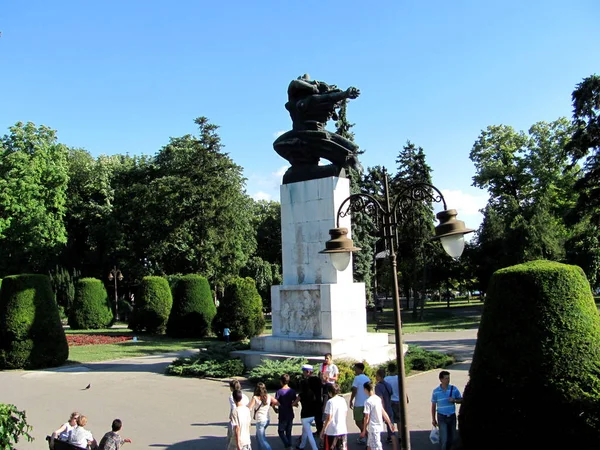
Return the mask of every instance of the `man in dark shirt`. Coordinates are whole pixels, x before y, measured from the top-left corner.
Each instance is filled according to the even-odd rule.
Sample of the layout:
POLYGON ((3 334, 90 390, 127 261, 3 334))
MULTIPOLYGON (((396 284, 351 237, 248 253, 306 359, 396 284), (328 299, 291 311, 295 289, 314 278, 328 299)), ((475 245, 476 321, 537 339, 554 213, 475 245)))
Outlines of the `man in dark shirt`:
POLYGON ((98 449, 101 450, 119 450, 124 443, 131 443, 131 439, 124 439, 118 434, 122 427, 122 422, 119 418, 112 421, 112 431, 106 433, 101 440, 98 449))

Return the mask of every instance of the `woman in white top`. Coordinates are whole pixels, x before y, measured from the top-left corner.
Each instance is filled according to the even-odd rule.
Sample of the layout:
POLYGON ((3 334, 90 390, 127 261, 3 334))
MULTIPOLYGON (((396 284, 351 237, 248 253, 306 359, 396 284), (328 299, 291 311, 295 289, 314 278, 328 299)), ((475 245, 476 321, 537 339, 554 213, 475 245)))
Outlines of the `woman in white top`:
POLYGON ((249 407, 253 415, 253 418, 256 422, 256 436, 259 450, 272 450, 266 439, 266 429, 269 424, 269 411, 271 406, 278 406, 278 401, 267 393, 265 383, 259 382, 256 386, 252 400, 250 402, 249 407))
POLYGON ((77 421, 77 426, 71 432, 69 438, 69 444, 84 449, 93 448, 97 447, 97 444, 89 430, 85 429, 85 425, 87 424, 87 416, 80 415, 77 421))
POLYGON ((50 448, 54 448, 54 440, 57 439, 64 442, 68 441, 70 433, 73 428, 77 426, 77 420, 80 414, 77 412, 73 412, 70 416, 69 420, 65 423, 51 435, 50 440, 50 448))

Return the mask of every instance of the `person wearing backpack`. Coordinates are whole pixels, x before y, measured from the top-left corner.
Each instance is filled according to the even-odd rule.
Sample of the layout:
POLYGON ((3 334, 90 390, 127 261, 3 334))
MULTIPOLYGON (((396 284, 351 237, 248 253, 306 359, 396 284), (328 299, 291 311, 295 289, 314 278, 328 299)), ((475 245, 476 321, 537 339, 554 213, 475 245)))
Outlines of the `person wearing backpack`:
POLYGON ((440 445, 442 450, 450 450, 455 439, 457 422, 456 413, 456 404, 462 402, 462 396, 458 388, 450 384, 450 373, 447 371, 441 371, 439 375, 440 385, 433 390, 431 402, 432 425, 439 428, 440 445))

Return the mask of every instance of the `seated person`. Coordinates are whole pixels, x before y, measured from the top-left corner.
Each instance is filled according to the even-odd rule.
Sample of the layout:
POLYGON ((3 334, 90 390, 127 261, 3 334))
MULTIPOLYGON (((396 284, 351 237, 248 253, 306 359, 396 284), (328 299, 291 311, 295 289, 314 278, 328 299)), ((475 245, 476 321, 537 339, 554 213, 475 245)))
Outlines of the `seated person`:
POLYGON ((80 415, 77 421, 77 426, 71 432, 69 439, 69 444, 82 449, 95 448, 97 444, 93 437, 91 432, 84 427, 87 425, 87 416, 80 415))
POLYGON ((127 438, 125 440, 118 434, 122 427, 122 422, 119 418, 112 421, 112 431, 106 433, 101 440, 99 446, 99 450, 120 450, 121 446, 125 443, 131 443, 131 440, 127 438))
POLYGON ((50 448, 54 448, 54 440, 57 439, 64 442, 68 441, 70 433, 77 425, 77 421, 80 415, 78 412, 73 412, 70 417, 68 421, 65 423, 50 436, 50 448))

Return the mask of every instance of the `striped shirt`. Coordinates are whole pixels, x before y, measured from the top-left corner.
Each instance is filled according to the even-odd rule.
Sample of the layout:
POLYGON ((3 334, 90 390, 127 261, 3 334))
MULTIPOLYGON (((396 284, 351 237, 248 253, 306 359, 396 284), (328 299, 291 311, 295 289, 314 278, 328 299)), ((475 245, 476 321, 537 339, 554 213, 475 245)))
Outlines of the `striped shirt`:
POLYGON ((447 389, 444 391, 440 385, 433 390, 431 402, 437 404, 437 413, 448 416, 456 413, 456 409, 455 403, 449 403, 449 398, 459 399, 463 398, 460 392, 456 387, 452 385, 448 385, 447 389))

